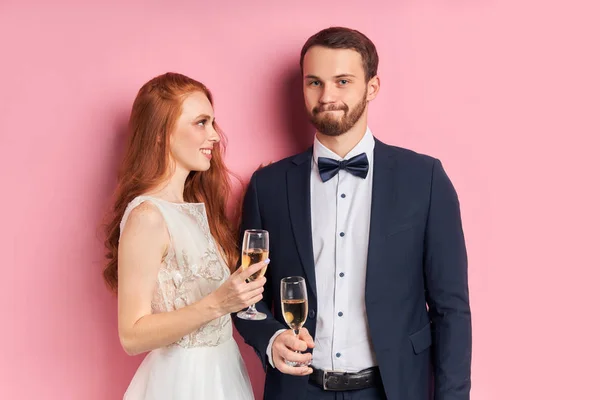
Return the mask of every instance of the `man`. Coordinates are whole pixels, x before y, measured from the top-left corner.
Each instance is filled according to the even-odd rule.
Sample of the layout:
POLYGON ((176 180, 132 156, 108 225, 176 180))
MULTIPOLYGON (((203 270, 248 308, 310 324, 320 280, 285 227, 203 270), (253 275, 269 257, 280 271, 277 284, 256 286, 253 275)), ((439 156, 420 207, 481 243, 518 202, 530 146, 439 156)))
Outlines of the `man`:
POLYGON ((264 321, 248 321, 234 318, 236 326, 246 342, 256 350, 266 369, 265 399, 365 399, 428 400, 433 392, 435 400, 468 400, 470 395, 471 323, 467 276, 467 258, 457 195, 439 160, 404 149, 387 145, 376 139, 367 125, 368 107, 379 91, 380 81, 377 75, 378 57, 374 44, 360 32, 344 28, 328 28, 309 38, 301 52, 305 105, 316 132, 313 147, 307 151, 260 169, 253 174, 244 199, 242 229, 259 228, 270 231, 270 264, 263 299, 256 307, 269 316, 264 321), (286 327, 280 304, 280 280, 288 276, 304 276, 307 284, 309 311, 305 326, 298 338, 286 327), (291 362, 306 363, 290 367, 291 362))

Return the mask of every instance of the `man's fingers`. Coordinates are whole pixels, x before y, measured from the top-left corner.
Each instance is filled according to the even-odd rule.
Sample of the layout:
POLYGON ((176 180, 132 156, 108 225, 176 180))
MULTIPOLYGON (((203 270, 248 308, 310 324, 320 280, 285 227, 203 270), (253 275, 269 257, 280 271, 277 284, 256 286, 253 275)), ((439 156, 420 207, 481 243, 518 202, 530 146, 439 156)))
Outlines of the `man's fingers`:
POLYGON ((310 363, 312 359, 312 355, 309 353, 299 353, 291 350, 287 348, 284 348, 277 352, 279 356, 286 360, 293 362, 297 362, 301 363, 306 364, 310 363))
POLYGON ((284 345, 288 348, 292 350, 298 351, 302 351, 302 352, 306 351, 308 347, 306 343, 298 338, 292 335, 286 335, 286 336, 283 340, 284 345))
POLYGON ((303 341, 307 344, 308 347, 313 348, 315 347, 314 341, 312 337, 306 328, 302 328, 299 333, 299 339, 303 341))
POLYGON ((279 358, 275 363, 275 365, 279 371, 285 374, 299 376, 308 375, 313 372, 312 368, 305 366, 301 366, 297 367, 286 365, 284 358, 279 358))

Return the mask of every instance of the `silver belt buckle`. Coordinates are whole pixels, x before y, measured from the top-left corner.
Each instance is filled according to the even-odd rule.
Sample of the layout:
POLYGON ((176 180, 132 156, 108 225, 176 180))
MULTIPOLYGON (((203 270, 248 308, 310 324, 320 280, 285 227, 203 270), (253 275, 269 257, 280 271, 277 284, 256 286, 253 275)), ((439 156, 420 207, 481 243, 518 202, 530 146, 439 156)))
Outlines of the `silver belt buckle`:
POLYGON ((327 391, 328 390, 327 385, 327 380, 329 372, 328 371, 324 371, 323 374, 323 390, 327 391))

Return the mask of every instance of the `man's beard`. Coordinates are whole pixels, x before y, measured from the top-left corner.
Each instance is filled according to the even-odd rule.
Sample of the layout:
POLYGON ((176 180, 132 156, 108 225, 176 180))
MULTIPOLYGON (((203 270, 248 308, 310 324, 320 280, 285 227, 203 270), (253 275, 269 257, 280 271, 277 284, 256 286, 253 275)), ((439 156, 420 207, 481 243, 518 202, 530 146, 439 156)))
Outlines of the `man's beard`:
POLYGON ((364 112, 367 104, 366 95, 366 92, 361 102, 355 106, 351 111, 345 103, 340 106, 328 106, 326 105, 313 108, 310 117, 311 122, 318 132, 328 136, 338 136, 344 134, 354 126, 360 118, 364 112), (331 115, 323 113, 323 111, 332 111, 335 110, 341 110, 345 113, 342 117, 338 119, 331 115))

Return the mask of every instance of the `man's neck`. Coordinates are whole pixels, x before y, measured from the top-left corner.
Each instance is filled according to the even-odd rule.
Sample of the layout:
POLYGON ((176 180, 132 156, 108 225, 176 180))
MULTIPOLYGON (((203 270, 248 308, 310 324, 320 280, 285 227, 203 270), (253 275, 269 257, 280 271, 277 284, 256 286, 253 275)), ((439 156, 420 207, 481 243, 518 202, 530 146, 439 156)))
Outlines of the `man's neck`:
POLYGON ((321 133, 317 132, 316 136, 320 143, 343 159, 360 141, 361 141, 365 134, 367 129, 367 120, 365 114, 350 130, 338 136, 328 136, 321 133))

